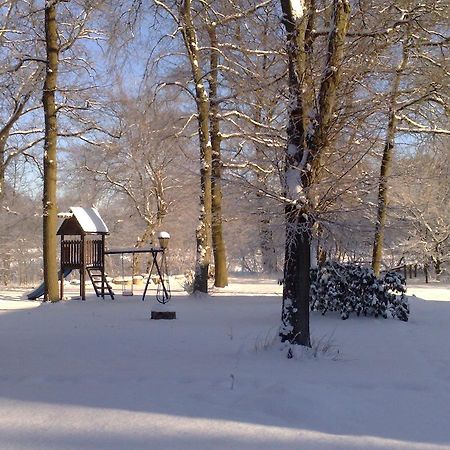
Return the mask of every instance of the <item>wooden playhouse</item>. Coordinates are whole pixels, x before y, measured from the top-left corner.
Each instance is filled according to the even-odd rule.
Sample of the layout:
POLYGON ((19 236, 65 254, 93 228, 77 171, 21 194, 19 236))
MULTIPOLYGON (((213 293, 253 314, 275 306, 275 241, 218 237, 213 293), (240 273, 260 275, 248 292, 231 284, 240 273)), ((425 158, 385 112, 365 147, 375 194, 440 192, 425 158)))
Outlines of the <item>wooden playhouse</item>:
POLYGON ((64 219, 58 230, 57 234, 61 237, 60 266, 60 297, 62 300, 64 293, 64 277, 74 270, 79 270, 80 276, 80 296, 84 301, 86 297, 85 288, 87 274, 92 282, 96 295, 104 298, 106 292, 114 299, 114 294, 106 279, 105 266, 105 238, 110 232, 96 208, 70 207, 68 212, 59 215, 64 219))

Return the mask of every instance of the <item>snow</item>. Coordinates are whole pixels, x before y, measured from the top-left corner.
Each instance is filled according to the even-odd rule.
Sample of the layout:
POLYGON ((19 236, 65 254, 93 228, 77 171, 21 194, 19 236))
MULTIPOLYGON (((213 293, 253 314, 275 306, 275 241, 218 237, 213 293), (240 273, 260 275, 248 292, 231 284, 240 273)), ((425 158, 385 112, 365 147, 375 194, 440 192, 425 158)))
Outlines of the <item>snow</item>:
POLYGON ((307 199, 303 194, 303 188, 301 178, 300 170, 295 167, 289 167, 285 173, 285 179, 287 194, 291 200, 298 200, 303 202, 307 199))
POLYGON ((304 15, 304 1, 302 0, 292 0, 290 1, 291 5, 292 13, 294 19, 297 20, 302 19, 304 15))
POLYGON ((107 227, 96 208, 70 207, 69 209, 71 213, 73 213, 83 230, 87 233, 107 233, 109 232, 107 227))
POLYGON ((142 302, 139 295, 100 301, 90 294, 86 302, 71 300, 53 304, 24 301, 20 291, 0 291, 0 449, 196 449, 450 449, 450 293, 448 287, 423 285, 410 287, 411 316, 408 324, 392 319, 357 318, 352 316, 345 321, 330 313, 325 316, 313 313, 311 327, 315 346, 322 349, 318 356, 306 355, 288 359, 276 336, 281 314, 281 288, 274 280, 249 277, 231 277, 231 285, 208 296, 189 297, 172 281, 177 288, 169 305, 177 310, 177 320, 150 321, 151 301, 142 302))
POLYGON ((287 150, 287 154, 292 157, 295 156, 298 150, 297 146, 293 144, 289 144, 287 150))

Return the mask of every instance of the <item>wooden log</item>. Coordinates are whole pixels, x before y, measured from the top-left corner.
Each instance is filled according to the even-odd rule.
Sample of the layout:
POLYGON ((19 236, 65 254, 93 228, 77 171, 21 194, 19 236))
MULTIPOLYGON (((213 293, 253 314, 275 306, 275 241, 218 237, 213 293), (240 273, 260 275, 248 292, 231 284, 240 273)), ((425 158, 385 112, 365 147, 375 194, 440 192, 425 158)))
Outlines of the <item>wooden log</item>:
POLYGON ((174 311, 151 311, 151 319, 156 320, 171 320, 176 319, 176 312, 174 311))

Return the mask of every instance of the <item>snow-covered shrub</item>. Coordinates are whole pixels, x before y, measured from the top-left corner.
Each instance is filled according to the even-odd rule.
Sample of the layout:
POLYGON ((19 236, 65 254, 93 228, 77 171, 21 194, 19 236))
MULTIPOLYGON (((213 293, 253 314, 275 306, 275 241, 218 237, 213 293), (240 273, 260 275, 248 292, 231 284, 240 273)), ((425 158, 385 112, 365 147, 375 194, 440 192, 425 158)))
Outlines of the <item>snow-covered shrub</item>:
POLYGON ((372 269, 354 264, 343 264, 335 262, 328 262, 322 266, 311 271, 311 310, 321 311, 323 315, 328 311, 338 311, 343 319, 347 319, 351 313, 355 312, 358 316, 361 314, 387 318, 388 313, 403 321, 407 321, 409 313, 408 301, 405 295, 406 290, 405 280, 401 274, 393 272, 388 272, 380 278, 376 277, 372 269))
POLYGON ((385 295, 388 299, 389 305, 389 309, 393 317, 396 317, 403 321, 408 321, 409 311, 408 299, 405 297, 406 289, 406 285, 404 276, 397 272, 392 271, 384 274, 381 278, 382 283, 385 288, 385 295))

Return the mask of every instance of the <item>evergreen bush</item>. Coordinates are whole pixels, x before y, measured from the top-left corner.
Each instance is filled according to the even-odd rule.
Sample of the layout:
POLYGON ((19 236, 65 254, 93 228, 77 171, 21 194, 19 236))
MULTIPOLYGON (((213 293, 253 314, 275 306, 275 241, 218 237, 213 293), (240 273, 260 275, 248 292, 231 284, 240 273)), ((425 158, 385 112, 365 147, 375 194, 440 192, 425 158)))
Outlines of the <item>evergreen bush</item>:
POLYGON ((388 272, 378 279, 371 268, 349 263, 326 262, 323 266, 311 270, 311 311, 320 311, 323 315, 328 311, 337 311, 345 321, 353 311, 357 316, 361 314, 387 318, 388 313, 402 321, 408 321, 409 311, 408 301, 405 295, 406 289, 405 279, 401 274, 394 272, 388 272))

